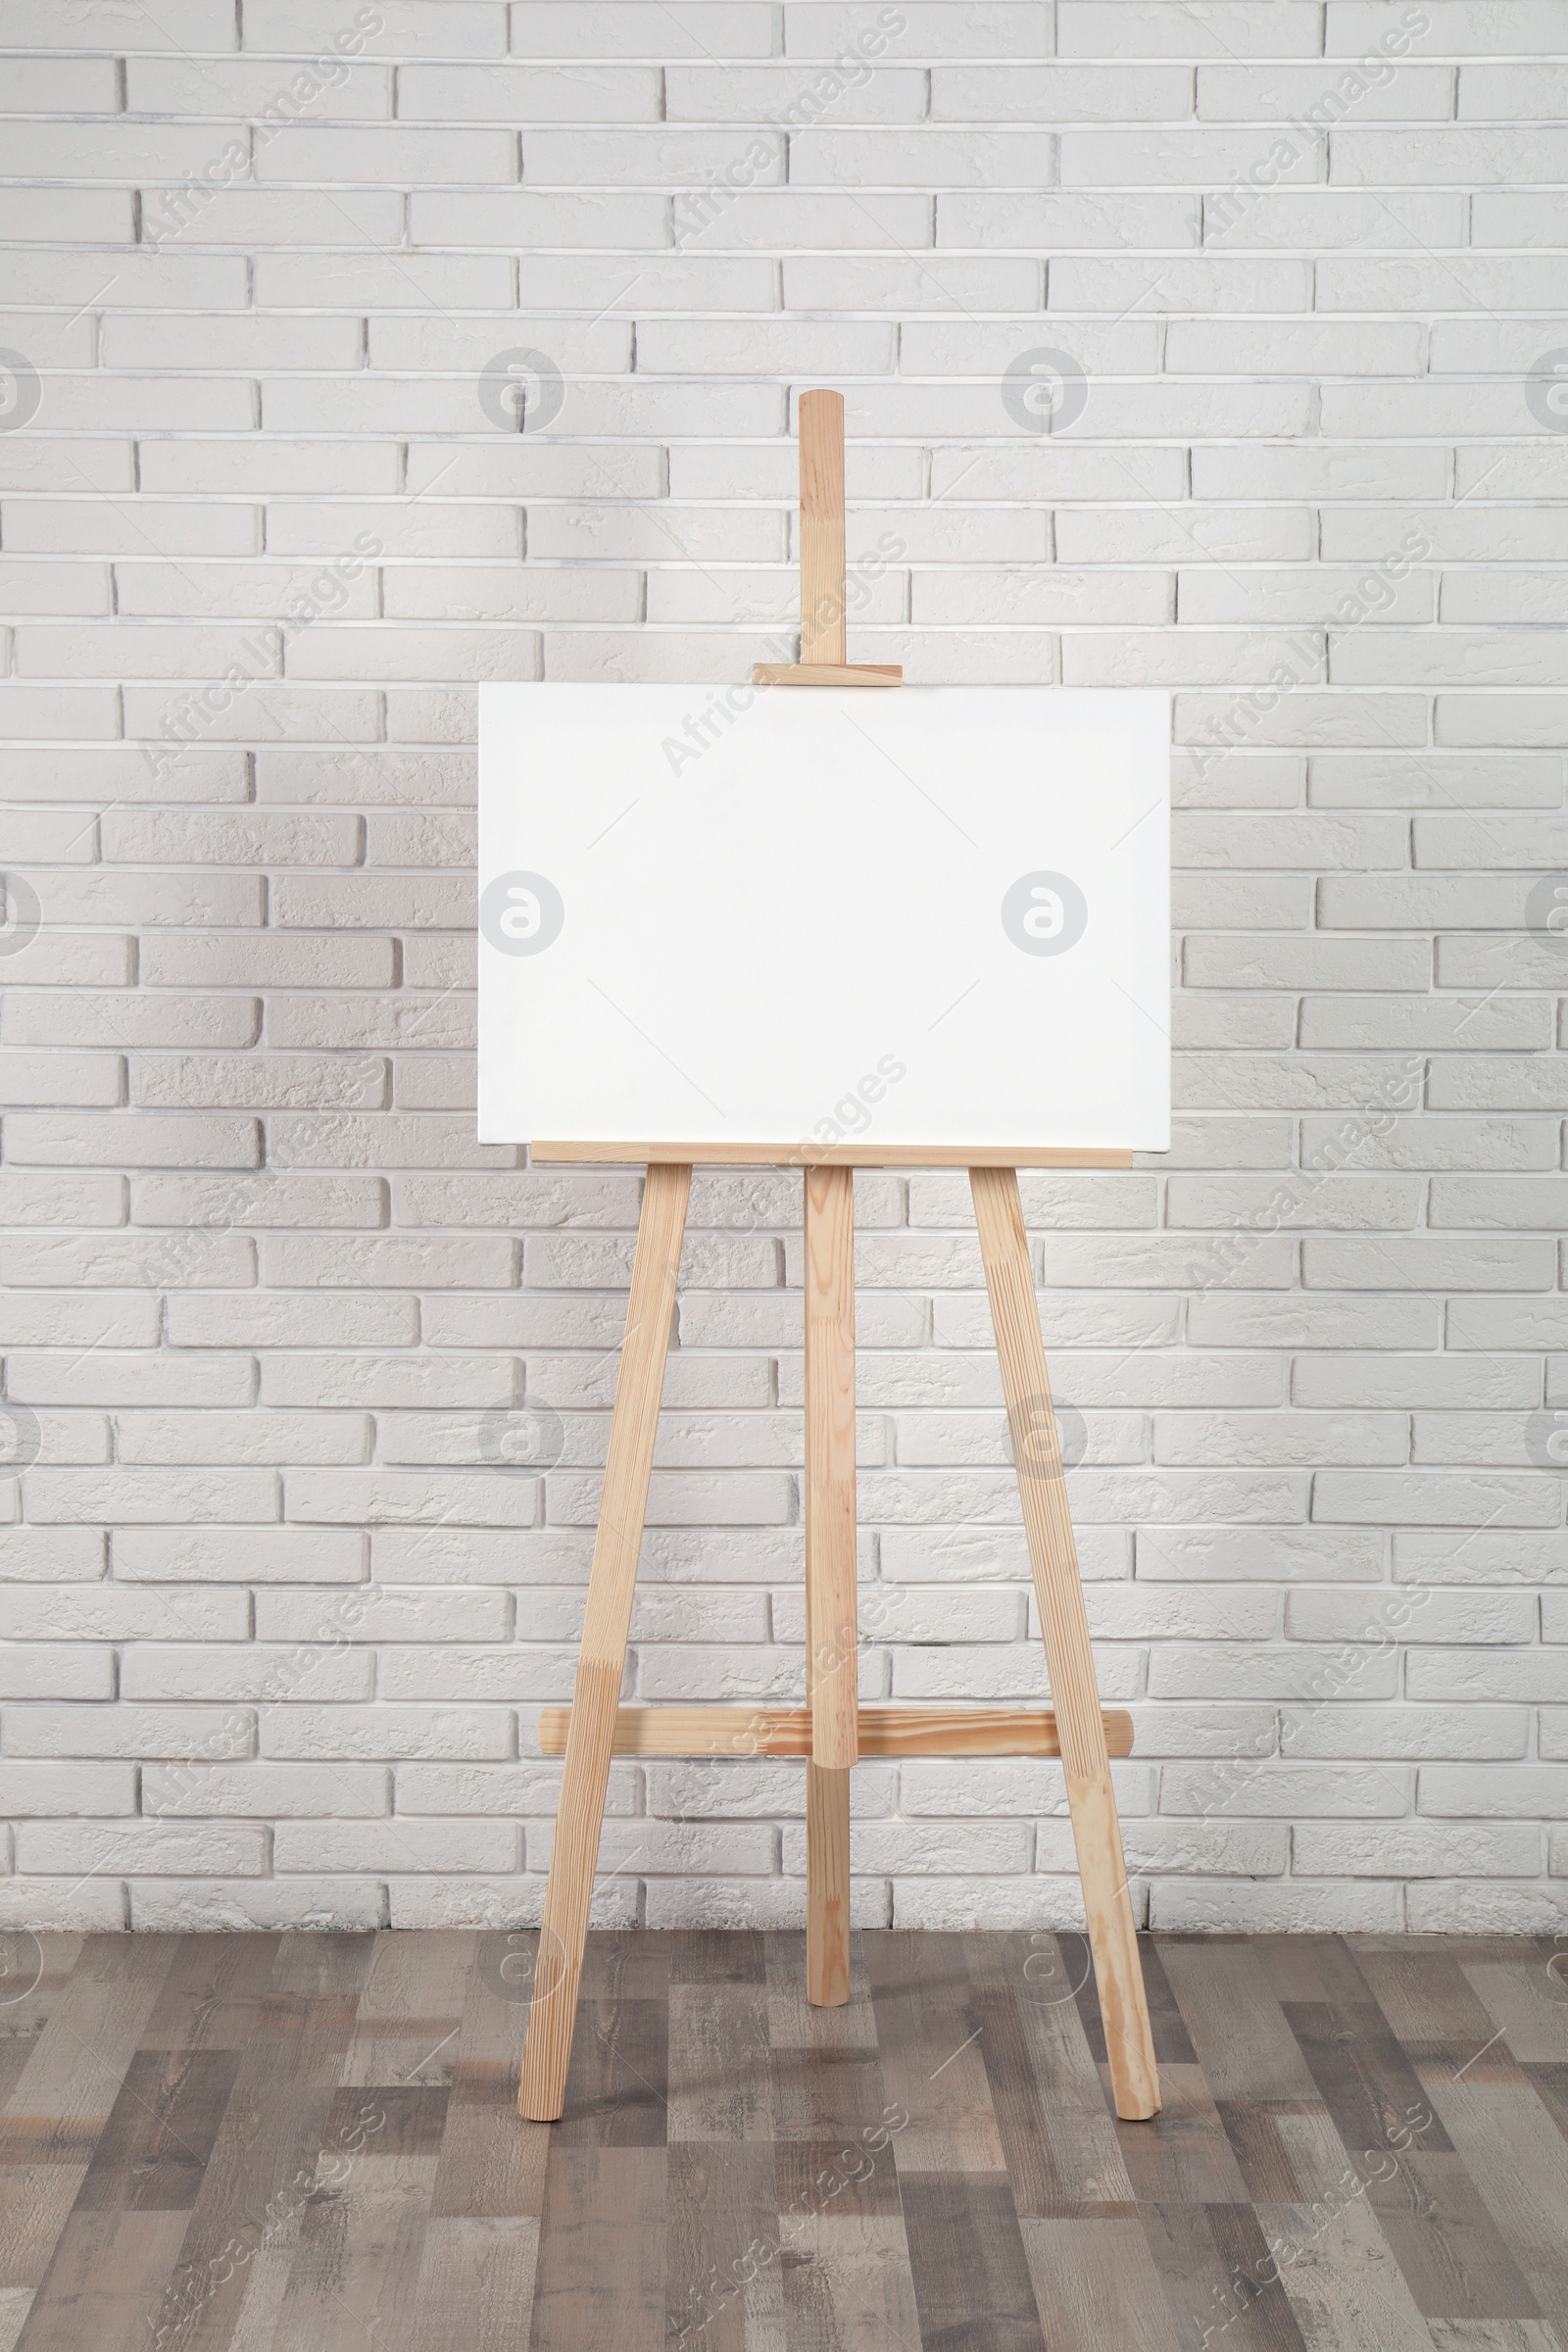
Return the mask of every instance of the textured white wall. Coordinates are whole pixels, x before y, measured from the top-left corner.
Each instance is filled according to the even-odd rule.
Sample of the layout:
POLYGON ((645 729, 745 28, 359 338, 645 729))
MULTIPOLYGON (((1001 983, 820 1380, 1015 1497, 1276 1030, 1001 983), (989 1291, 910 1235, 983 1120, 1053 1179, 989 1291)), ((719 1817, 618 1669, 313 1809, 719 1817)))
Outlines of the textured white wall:
MULTIPOLYGON (((537 1916, 557 1775, 534 1754, 537 1706, 567 1696, 639 1193, 634 1172, 534 1172, 472 1141, 472 682, 483 677, 738 679, 792 624, 793 392, 835 382, 849 399, 855 654, 927 679, 1168 684, 1176 690, 1177 1143, 1167 1168, 1025 1182, 1105 1698, 1134 1707, 1139 1749, 1118 1774, 1140 1910, 1165 1926, 1552 1928, 1563 1918, 1568 1785, 1568 1302, 1561 1291, 1564 941, 1552 932, 1568 705, 1564 265, 1568 218, 1568 14, 1551 0, 997 0, 989 6, 562 0, 0 0, 0 580, 4 862, 15 874, 3 953, 5 1445, 24 1475, 0 1480, 0 1913, 30 1924, 509 1921, 537 1916)), ((912 1697, 1044 1691, 964 1182, 921 1173, 859 1183, 864 1692, 912 1697)), ((800 1691, 799 1179, 698 1178, 628 1689, 643 1699, 800 1691)), ((859 1768, 855 1854, 862 1919, 1037 1925, 1076 1914, 1069 1834, 1054 1767, 934 1762, 859 1768)), ((800 1918, 804 1844, 795 1766, 616 1768, 601 1913, 656 1923, 800 1918)))

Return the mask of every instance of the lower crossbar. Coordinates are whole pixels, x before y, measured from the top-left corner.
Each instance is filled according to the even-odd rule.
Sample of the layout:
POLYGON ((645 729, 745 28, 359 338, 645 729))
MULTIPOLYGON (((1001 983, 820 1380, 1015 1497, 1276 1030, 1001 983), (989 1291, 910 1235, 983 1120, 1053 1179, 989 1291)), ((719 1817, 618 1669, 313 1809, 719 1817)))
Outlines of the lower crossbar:
MULTIPOLYGON (((808 1757, 811 1747, 811 1715, 808 1707, 672 1706, 620 1707, 615 1718, 614 1754, 673 1757, 808 1757)), ((858 1753, 863 1757, 933 1756, 1056 1756, 1060 1750, 1054 1713, 1038 1707, 956 1708, 862 1705, 858 1711, 858 1753)), ((545 1755, 564 1755, 571 1711, 567 1706, 544 1709, 539 1724, 540 1748, 545 1755)), ((1133 1751, 1131 1716, 1121 1710, 1102 1712, 1108 1753, 1124 1757, 1133 1751)))

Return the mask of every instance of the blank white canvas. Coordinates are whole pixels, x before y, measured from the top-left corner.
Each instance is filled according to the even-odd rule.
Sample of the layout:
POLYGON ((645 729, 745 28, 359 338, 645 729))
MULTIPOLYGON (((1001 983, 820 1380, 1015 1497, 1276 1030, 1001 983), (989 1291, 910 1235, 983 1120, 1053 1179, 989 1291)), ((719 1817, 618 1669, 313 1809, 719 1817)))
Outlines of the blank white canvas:
POLYGON ((485 1140, 830 1146, 1169 1148, 1169 703, 1163 693, 1017 687, 780 688, 508 683, 480 687, 480 1137, 485 1140))

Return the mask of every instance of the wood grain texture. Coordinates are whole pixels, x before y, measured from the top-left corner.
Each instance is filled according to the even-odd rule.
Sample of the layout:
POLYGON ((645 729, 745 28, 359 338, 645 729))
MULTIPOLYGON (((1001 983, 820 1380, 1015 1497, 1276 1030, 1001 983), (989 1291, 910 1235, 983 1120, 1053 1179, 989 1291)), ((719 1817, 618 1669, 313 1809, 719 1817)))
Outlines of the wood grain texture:
POLYGON ((535 2352, 648 2352, 665 2341, 666 2150, 650 2146, 573 2146, 555 2134, 551 2147, 528 2347, 535 2352))
MULTIPOLYGON (((858 1674, 854 1215, 854 1178, 847 1168, 809 1168, 804 1178, 804 1342, 806 1662, 807 1702, 811 1719, 811 1752, 807 1767, 808 2000, 818 2007, 841 2006, 850 1998, 850 1769, 857 1759, 858 1674)), ((842 402, 838 403, 839 556, 842 566, 842 402)), ((803 400, 802 481, 803 548, 806 523, 807 431, 803 400)))
POLYGON ((822 1767, 808 1760, 807 1766, 808 1927, 807 1939, 807 1988, 808 2001, 819 2008, 846 2004, 850 1996, 850 1770, 822 1767))
POLYGON ((902 684, 902 665, 860 665, 818 663, 782 664, 758 663, 753 665, 751 682, 755 686, 822 686, 886 688, 902 684))
POLYGON ((799 1143, 693 1143, 678 1141, 568 1140, 550 1139, 529 1144, 530 1159, 537 1164, 671 1164, 864 1167, 1033 1167, 1062 1169, 1127 1169, 1133 1165, 1132 1152, 1094 1148, 905 1146, 865 1143, 803 1150, 799 1143))
POLYGON ((562 2112, 633 1597, 691 1179, 689 1163, 648 1167, 621 1354, 531 2005, 528 2014, 518 2103, 521 2116, 550 2121, 562 2112))
POLYGON ((799 402, 801 664, 845 666, 847 596, 843 395, 831 390, 817 389, 801 393, 799 402))
POLYGON ((1498 2029, 1459 1971, 1473 1967, 1527 2042, 1550 2038, 1532 2008, 1544 1960, 1529 1943, 1457 1957, 1338 1939, 1151 1938, 1146 1946, 1152 2027, 1170 2096, 1156 2125, 1115 2119, 1087 1946, 1081 1936, 865 1933, 851 1937, 851 2005, 822 2011, 805 2001, 804 1934, 613 1932, 589 1937, 564 2117, 549 2129, 514 2115, 519 1984, 506 1935, 475 1933, 181 1939, 154 1951, 122 1936, 86 1939, 48 1972, 17 2036, 35 2057, 38 2105, 0 2124, 0 2246, 25 2244, 27 2277, 0 2285, 0 2352, 574 2352, 601 2345, 704 2352, 1560 2352, 1568 2337, 1568 2071, 1553 2062, 1447 2056, 1458 2029, 1498 2029), (106 2018, 119 2086, 94 2129, 66 2050, 73 2025, 106 2018), (451 2052, 422 2065, 404 2028, 458 2017, 451 2052), (139 2029, 110 1993, 120 1967, 139 2029), (1402 2113, 1413 2079, 1433 2120, 1402 2113))
POLYGON ((811 1718, 811 1761, 816 1765, 842 1772, 857 1762, 858 1687, 855 1284, 853 1174, 848 1169, 808 1169, 804 1180, 804 1491, 808 1703, 811 1718))
MULTIPOLYGON (((858 1745, 861 1756, 1057 1756, 1061 1751, 1054 1713, 1029 1704, 989 1708, 860 1704, 858 1714, 858 1745)), ((808 1757, 811 1752, 811 1709, 708 1705, 688 1707, 670 1705, 619 1708, 613 1738, 613 1754, 676 1757, 808 1757)), ((571 1709, 555 1707, 541 1710, 538 1732, 541 1752, 548 1756, 565 1754, 571 1709)), ((1126 1711, 1105 1710, 1102 1723, 1109 1755, 1120 1757, 1133 1753, 1133 1723, 1126 1711)))
POLYGON ((1150 2118, 1160 2108, 1159 2085, 1077 1559, 1039 1321, 1030 1257, 1014 1171, 974 1165, 970 1178, 1055 1717, 1117 2110, 1127 2119, 1150 2118))

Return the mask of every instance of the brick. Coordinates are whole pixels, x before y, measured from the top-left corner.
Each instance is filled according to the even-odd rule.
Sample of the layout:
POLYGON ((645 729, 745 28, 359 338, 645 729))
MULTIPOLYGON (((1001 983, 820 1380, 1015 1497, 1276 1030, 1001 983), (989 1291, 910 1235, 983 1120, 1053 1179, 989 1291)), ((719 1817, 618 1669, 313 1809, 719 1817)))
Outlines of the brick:
POLYGON ((72 1345, 150 1348, 156 1344, 159 1326, 159 1302, 155 1296, 147 1292, 82 1294, 35 1291, 0 1300, 0 1341, 11 1347, 35 1347, 72 1345))
POLYGON ((249 1405, 256 1396, 256 1365, 251 1356, 185 1358, 161 1351, 122 1352, 96 1348, 89 1354, 18 1350, 7 1356, 8 1392, 12 1399, 34 1404, 135 1404, 149 1406, 197 1403, 229 1407, 249 1405))
POLYGON ((129 1815, 136 1809, 135 1772, 129 1764, 91 1764, 9 1762, 0 1764, 0 1807, 10 1819, 129 1815))
MULTIPOLYGON (((1120 317, 1124 307, 1161 295, 1168 307, 1195 310, 1211 306, 1225 311, 1292 312, 1310 308, 1308 280, 1299 262, 1228 257, 1177 260, 1166 263, 1089 260, 1071 256, 1052 265, 1051 310, 1111 312, 1120 317)), ((1275 401, 1243 406, 1243 428, 1265 434, 1271 428, 1265 419, 1297 413, 1295 401, 1275 401)), ((1100 168, 1109 174, 1126 159, 1107 156, 1100 168)), ((1186 168, 1189 174, 1199 170, 1197 158, 1186 168)), ((1082 185, 1105 184, 1089 176, 1082 185)))
POLYGON ((384 1904, 377 1883, 303 1878, 284 1880, 204 1881, 147 1879, 129 1882, 131 1925, 138 1932, 159 1934, 274 1932, 295 1928, 312 1933, 371 1933, 380 1927, 384 1904))
POLYGON ((11 110, 16 113, 116 114, 120 106, 115 62, 108 57, 16 56, 7 61, 7 95, 11 110))
POLYGON ((27 1474, 28 1512, 41 1524, 102 1523, 266 1522, 279 1517, 276 1477, 265 1470, 172 1473, 137 1469, 103 1472, 35 1468, 27 1474))
POLYGON ((1568 1798, 1568 1776, 1561 1766, 1514 1764, 1503 1771, 1436 1765, 1421 1770, 1417 1800, 1421 1812, 1449 1819, 1505 1818, 1515 1814, 1536 1812, 1547 1819, 1560 1815, 1568 1798))
POLYGON ((1423 1643, 1451 1642, 1517 1644, 1533 1640, 1536 1614, 1533 1601, 1523 1593, 1396 1593, 1377 1602, 1368 1595, 1302 1591, 1290 1593, 1286 1605, 1286 1630, 1293 1640, 1329 1642, 1358 1640, 1373 1628, 1396 1633, 1423 1643))
POLYGON ((365 1538, 357 1532, 325 1533, 290 1528, 246 1527, 234 1535, 220 1528, 117 1528, 112 1541, 116 1579, 133 1582, 192 1584, 360 1584, 365 1567, 365 1538))
POLYGON ((1126 0, 1060 0, 1057 45, 1059 55, 1104 58, 1292 56, 1318 57, 1321 47, 1321 24, 1315 8, 1298 0, 1261 11, 1243 0, 1199 0, 1190 17, 1177 25, 1155 5, 1128 5, 1126 0))
MULTIPOLYGON (((362 53, 368 56, 416 57, 425 53, 491 58, 505 55, 507 46, 506 11, 493 0, 381 0, 374 13, 379 23, 366 29, 362 53)), ((320 22, 308 0, 252 0, 251 17, 244 29, 247 51, 279 52, 286 57, 315 56, 320 40, 320 22)))
POLYGON ((265 1859, 265 1834, 260 1825, 237 1824, 220 1829, 211 1824, 185 1825, 139 1820, 109 1824, 90 1823, 23 1825, 18 1836, 18 1867, 24 1871, 53 1868, 97 1873, 141 1875, 161 1871, 189 1875, 262 1875, 265 1859))
POLYGON ((122 1693, 127 1699, 258 1700, 311 1705, 370 1695, 373 1661, 368 1655, 323 1643, 267 1647, 254 1643, 215 1646, 144 1642, 126 1649, 121 1667, 122 1693))
POLYGON ((33 1173, 8 1169, 0 1174, 0 1221, 9 1226, 114 1226, 123 1222, 124 1180, 116 1174, 71 1176, 60 1171, 33 1173))
POLYGON ((1313 1518, 1331 1523, 1420 1524, 1466 1527, 1495 1524, 1526 1529, 1556 1526, 1560 1518, 1560 1499, 1540 1477, 1413 1470, 1402 1472, 1324 1470, 1313 1480, 1313 1518))
POLYGON ((1230 1415, 1176 1411, 1156 1417, 1153 1457, 1156 1462, 1197 1467, 1219 1463, 1246 1466, 1293 1464, 1309 1469, 1328 1464, 1401 1464, 1409 1458, 1409 1438, 1404 1417, 1392 1415, 1302 1413, 1230 1415))
POLYGON ((1358 1767, 1243 1756, 1210 1764, 1165 1765, 1160 1776, 1160 1811, 1176 1815, 1277 1817, 1296 1818, 1315 1812, 1363 1819, 1398 1819, 1408 1804, 1408 1781, 1397 1774, 1358 1767))
POLYGON ((1541 1867, 1541 1833, 1527 1826, 1469 1830, 1409 1822, 1391 1832, 1369 1832, 1318 1823, 1299 1824, 1293 1834, 1294 1867, 1301 1875, 1427 1878, 1535 1876, 1541 1867))
POLYGON ((805 258, 785 261, 784 287, 787 307, 811 311, 848 308, 898 313, 945 312, 956 306, 1003 312, 1035 312, 1040 304, 1039 265, 1027 259, 959 259, 949 255, 906 261, 805 258))
POLYGON ((256 1728, 250 1710, 204 1707, 151 1707, 121 1702, 111 1707, 17 1707, 9 1710, 4 1733, 4 1750, 7 1758, 165 1759, 178 1762, 233 1760, 253 1753, 256 1728))
POLYGON ((122 1094, 118 1057, 106 1055, 69 1056, 63 1054, 0 1053, 0 1104, 47 1105, 62 1107, 118 1105, 122 1094))
POLYGON ((511 1871, 517 1865, 517 1832, 510 1822, 400 1821, 394 1822, 287 1821, 278 1825, 273 1839, 275 1866, 279 1872, 306 1871, 335 1872, 364 1869, 433 1870, 442 1869, 511 1871))
POLYGON ((1298 1035, 1302 1047, 1405 1047, 1431 1049, 1458 1046, 1495 1050, 1543 1049, 1550 1044, 1549 1007, 1544 1004, 1496 1001, 1384 997, 1306 1000, 1301 1008, 1298 1035))
POLYGON ((1326 1530, 1302 1527, 1272 1530, 1265 1536, 1221 1526, 1139 1531, 1137 1567, 1139 1580, 1255 1580, 1265 1575, 1274 1582, 1376 1582, 1383 1573, 1384 1542, 1373 1534, 1330 1535, 1326 1530))
POLYGON ((268 1759, 309 1761, 337 1758, 382 1762, 409 1759, 504 1759, 515 1754, 514 1717, 507 1708, 321 1706, 269 1709, 261 1718, 259 1754, 268 1759))
MULTIPOLYGON (((131 113, 255 118, 263 117, 279 93, 280 74, 277 65, 263 58, 188 58, 144 56, 126 60, 127 104, 131 113)), ((347 120, 386 117, 392 112, 392 75, 390 70, 335 58, 331 80, 311 74, 315 88, 299 97, 313 120, 325 117, 347 120)), ((294 115, 287 125, 292 134, 302 117, 294 115)))
POLYGON ((1528 1411, 1537 1403, 1540 1391, 1540 1366, 1529 1357, 1477 1359, 1440 1354, 1375 1358, 1352 1353, 1342 1356, 1304 1355, 1295 1360, 1291 1391, 1294 1401, 1307 1407, 1421 1407, 1454 1409, 1469 1406, 1494 1410, 1528 1411))
POLYGON ((389 1813, 391 1774, 385 1767, 272 1764, 254 1762, 233 1765, 219 1763, 172 1768, 150 1764, 142 1772, 142 1801, 145 1812, 162 1820, 190 1815, 208 1819, 220 1816, 337 1817, 372 1818, 389 1813))
POLYGON ((260 1023, 260 1005, 244 998, 185 998, 165 1000, 133 994, 100 995, 78 990, 54 995, 40 991, 20 996, 6 1016, 8 1042, 52 1045, 141 1046, 178 1045, 242 1046, 255 1043, 260 1023))
POLYGON ((1406 1682, 1410 1696, 1418 1700, 1435 1701, 1499 1700, 1541 1704, 1561 1698, 1562 1658, 1549 1650, 1526 1649, 1486 1651, 1413 1649, 1406 1663, 1406 1682))
POLYGON ((105 1700, 115 1696, 115 1656, 109 1647, 74 1642, 21 1643, 0 1651, 0 1696, 7 1700, 105 1700))
POLYGON ((263 1416, 249 1410, 225 1414, 214 1412, 121 1417, 118 1430, 121 1459, 143 1464, 247 1463, 279 1467, 303 1463, 365 1463, 371 1456, 371 1426, 363 1416, 277 1412, 263 1416))
POLYGON ((1538 1291, 1552 1288, 1555 1268, 1554 1247, 1550 1242, 1496 1239, 1457 1243, 1415 1237, 1393 1239, 1309 1237, 1302 1247, 1302 1277, 1307 1288, 1430 1291, 1440 1289, 1494 1291, 1538 1291))
POLYGON ((31 1922, 54 1922, 65 1932, 122 1932, 126 1923, 126 1904, 122 1883, 116 1881, 30 1877, 25 1880, 9 1879, 0 1885, 0 1916, 8 1927, 30 1929, 31 1922))
POLYGON ((1195 1346, 1386 1348, 1402 1350, 1437 1345, 1440 1325, 1435 1303, 1423 1298, 1282 1298, 1279 1294, 1232 1292, 1216 1286, 1194 1298, 1188 1310, 1188 1339, 1195 1346))
MULTIPOLYGON (((111 48, 137 51, 194 48, 206 52, 225 52, 235 48, 234 25, 220 0, 173 0, 157 24, 150 21, 125 26, 108 7, 91 6, 50 30, 59 47, 66 50, 111 48)), ((30 37, 39 29, 24 0, 4 0, 0 8, 0 45, 8 48, 34 45, 30 37)))
POLYGON ((255 1167, 260 1159, 260 1144, 255 1121, 247 1118, 189 1118, 164 1113, 148 1116, 129 1112, 102 1119, 38 1115, 13 1117, 7 1121, 8 1155, 24 1164, 94 1164, 109 1167, 255 1167))

